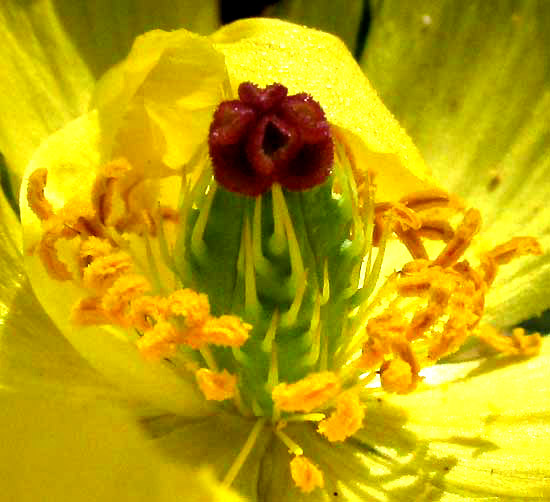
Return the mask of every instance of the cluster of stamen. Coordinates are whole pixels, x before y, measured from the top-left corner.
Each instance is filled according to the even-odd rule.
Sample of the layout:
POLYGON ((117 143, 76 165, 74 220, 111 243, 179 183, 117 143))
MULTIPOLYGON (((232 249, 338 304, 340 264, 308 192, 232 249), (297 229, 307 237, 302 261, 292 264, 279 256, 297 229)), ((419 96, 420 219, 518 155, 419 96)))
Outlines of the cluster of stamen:
POLYGON ((239 100, 222 102, 215 113, 208 138, 211 165, 205 162, 198 177, 181 173, 188 198, 178 210, 158 204, 148 196, 150 180, 122 157, 102 166, 88 200, 72 199, 56 211, 45 195, 47 172, 40 168, 29 176, 26 201, 42 224, 42 238, 30 252, 37 254, 51 279, 74 282, 83 294, 72 310, 72 322, 80 326, 111 325, 125 331, 146 360, 181 359, 194 373, 198 387, 207 400, 233 401, 235 412, 258 417, 245 446, 225 478, 226 485, 233 480, 268 418, 274 432, 294 456, 289 466, 293 480, 306 493, 323 486, 323 474, 283 430, 289 422, 311 422, 330 443, 344 441, 363 427, 366 410, 365 384, 378 377, 384 391, 401 394, 412 392, 422 381, 421 370, 459 349, 468 337, 474 335, 497 350, 509 355, 533 355, 540 346, 540 337, 517 329, 509 338, 494 328, 480 325, 486 295, 500 267, 518 257, 542 252, 536 239, 519 236, 482 254, 476 267, 463 257, 481 227, 481 216, 476 209, 465 210, 459 200, 438 189, 412 193, 395 202, 374 202, 376 187, 374 174, 356 166, 341 136, 334 145, 330 127, 319 104, 306 94, 287 95, 287 88, 277 83, 262 89, 248 82, 239 86, 239 100), (235 203, 240 218, 240 245, 234 265, 244 305, 228 312, 211 313, 212 289, 208 295, 186 286, 186 275, 174 265, 177 257, 193 270, 192 279, 199 287, 208 267, 209 251, 204 237, 218 198, 216 182, 234 193, 257 197, 244 209, 235 203), (326 256, 309 251, 309 262, 295 228, 295 207, 307 227, 308 215, 300 213, 307 203, 287 204, 287 196, 325 183, 327 214, 337 214, 346 233, 327 226, 326 232, 342 233, 338 246, 326 247, 322 211, 306 244, 314 247, 315 237, 326 256), (380 285, 378 281, 386 248, 402 243, 412 258, 380 285), (289 346, 304 351, 296 366, 303 376, 280 380, 283 369, 280 358, 290 354, 289 346), (246 370, 257 364, 248 375, 265 373, 266 381, 246 397, 246 370), (150 241, 156 239, 162 264, 173 276, 175 287, 166 287, 150 241), (137 258, 128 236, 141 236, 147 263, 137 258), (166 238, 166 225, 174 225, 172 235, 181 227, 179 252, 166 238), (59 251, 61 241, 73 242, 71 259, 59 251), (262 199, 271 207, 272 217, 262 217, 262 199), (349 277, 338 277, 341 263, 348 265, 349 277), (250 324, 264 322, 265 330, 250 324), (248 351, 253 340, 257 353, 248 351), (267 370, 255 361, 267 361, 267 370), (271 291, 259 291, 259 283, 271 291), (263 244, 261 235, 270 232, 263 244))
MULTIPOLYGON (((209 345, 239 348, 248 340, 251 325, 232 315, 213 316, 210 312, 208 297, 188 288, 176 289, 172 292, 156 291, 152 283, 159 282, 158 271, 140 270, 134 259, 132 250, 124 236, 134 232, 147 239, 157 234, 158 227, 176 219, 170 208, 161 208, 155 218, 152 207, 143 206, 139 208, 134 196, 133 211, 131 191, 124 187, 140 185, 134 180, 131 186, 126 176, 133 174, 131 165, 124 159, 118 159, 103 167, 94 187, 94 193, 89 204, 71 200, 56 212, 43 194, 47 181, 47 172, 41 168, 30 175, 27 194, 29 205, 42 222, 43 234, 38 246, 38 255, 50 277, 60 281, 71 280, 81 287, 83 297, 73 306, 72 321, 79 326, 112 325, 138 334, 136 346, 145 358, 153 361, 170 358, 183 346, 208 354, 209 345), (60 239, 75 241, 77 250, 73 261, 68 263, 61 260, 56 245, 60 239), (117 202, 128 210, 117 219, 111 217, 117 202)), ((196 371, 197 383, 207 399, 225 400, 235 396, 237 378, 226 371, 219 372, 214 364, 210 369, 203 368, 196 371)))

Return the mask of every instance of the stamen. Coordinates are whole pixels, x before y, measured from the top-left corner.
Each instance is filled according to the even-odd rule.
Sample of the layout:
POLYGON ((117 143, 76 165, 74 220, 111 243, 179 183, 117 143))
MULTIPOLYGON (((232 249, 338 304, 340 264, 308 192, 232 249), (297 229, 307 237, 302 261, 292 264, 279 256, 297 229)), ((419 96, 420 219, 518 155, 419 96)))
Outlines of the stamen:
POLYGON ((395 232, 400 241, 406 246, 413 259, 428 259, 428 254, 423 244, 417 231, 411 230, 406 230, 396 229, 395 232))
POLYGON ((208 319, 201 328, 203 342, 209 344, 228 347, 240 347, 249 339, 249 332, 253 326, 244 322, 238 317, 231 315, 223 315, 219 317, 208 319))
POLYGON ((400 358, 396 358, 386 363, 382 366, 380 376, 383 389, 388 392, 392 392, 400 394, 404 394, 410 392, 411 387, 413 384, 413 373, 410 364, 400 358))
POLYGON ((84 286, 96 291, 104 291, 110 287, 118 278, 130 272, 133 267, 133 261, 129 254, 123 251, 118 251, 112 254, 98 257, 89 264, 83 271, 83 282, 84 286))
POLYGON ((473 238, 479 231, 481 227, 481 216, 478 210, 474 209, 469 209, 466 213, 461 223, 456 230, 454 235, 432 264, 447 267, 456 263, 470 244, 473 238))
POLYGON ((73 309, 72 314, 71 321, 78 325, 101 325, 110 323, 110 319, 107 315, 101 304, 101 297, 88 297, 79 301, 73 309))
POLYGON ((357 394, 352 392, 345 392, 339 396, 337 400, 336 409, 329 418, 322 421, 319 425, 317 430, 321 434, 327 437, 330 442, 343 441, 357 432, 362 426, 365 413, 364 408, 357 394))
POLYGON ((290 453, 294 455, 299 456, 303 455, 303 451, 301 447, 295 442, 285 433, 280 429, 282 429, 281 425, 286 425, 286 421, 283 421, 278 423, 274 430, 275 433, 283 443, 288 449, 290 453))
POLYGON ((452 239, 455 232, 447 220, 423 219, 421 228, 415 233, 421 238, 442 241, 446 243, 452 239))
POLYGON ((38 255, 48 274, 52 279, 61 281, 72 280, 72 275, 65 263, 60 260, 55 246, 58 240, 67 236, 68 238, 72 238, 77 234, 72 229, 62 227, 60 230, 59 227, 45 232, 39 244, 38 251, 38 255))
POLYGON ((531 237, 516 237, 503 244, 497 246, 487 254, 499 265, 507 264, 515 258, 531 254, 539 256, 543 254, 542 248, 537 240, 531 237))
POLYGON ((103 298, 102 305, 105 310, 113 321, 123 326, 127 326, 131 324, 130 307, 131 301, 141 296, 146 292, 150 290, 150 286, 147 280, 143 276, 135 274, 130 274, 119 277, 107 291, 103 298))
POLYGON ((232 483, 238 474, 252 450, 265 424, 265 419, 262 418, 257 420, 240 452, 225 476, 222 482, 223 486, 229 487, 232 483))
POLYGON ((172 323, 165 322, 159 322, 150 330, 145 333, 137 342, 137 347, 144 358, 153 361, 157 361, 163 358, 171 357, 177 350, 177 346, 179 339, 179 335, 172 323))
POLYGON ((530 356, 537 355, 540 351, 542 341, 541 336, 538 332, 527 336, 524 328, 517 328, 513 329, 511 336, 504 335, 495 328, 489 325, 485 325, 476 332, 476 336, 489 345, 501 353, 508 355, 530 356))
POLYGON ((308 459, 302 456, 297 456, 290 462, 291 476, 295 483, 303 493, 311 493, 314 489, 318 487, 322 488, 324 485, 324 481, 322 472, 308 459))
POLYGON ((27 201, 31 209, 40 220, 47 220, 54 215, 53 207, 45 197, 44 191, 47 181, 47 169, 43 168, 34 170, 29 177, 27 189, 27 201))
POLYGON ((414 192, 407 195, 400 199, 400 202, 416 212, 424 211, 424 210, 436 207, 448 207, 452 204, 457 205, 457 201, 452 199, 448 193, 440 189, 429 189, 429 190, 414 192))
POLYGON ((202 392, 207 400, 223 401, 234 397, 237 384, 237 377, 231 374, 225 369, 221 372, 215 372, 205 368, 201 368, 195 374, 199 388, 202 392))
POLYGON ((306 377, 291 384, 283 383, 276 386, 272 392, 272 397, 275 404, 281 411, 299 411, 310 412, 324 404, 338 393, 340 388, 340 384, 338 376, 334 373, 326 371, 327 372, 311 373, 306 377))
POLYGON ((112 245, 108 240, 92 236, 87 239, 82 241, 80 248, 80 253, 79 255, 81 268, 84 268, 92 263, 95 259, 110 255, 115 251, 112 245))
POLYGON ((163 298, 156 296, 141 296, 131 302, 131 310, 129 316, 129 320, 132 326, 143 332, 147 331, 153 328, 154 324, 162 320, 165 320, 166 308, 165 302, 163 298))
POLYGON ((202 326, 210 317, 210 308, 208 298, 205 294, 198 293, 190 289, 186 288, 175 291, 167 298, 166 305, 166 309, 167 315, 176 316, 180 316, 184 318, 186 327, 192 328, 202 326))

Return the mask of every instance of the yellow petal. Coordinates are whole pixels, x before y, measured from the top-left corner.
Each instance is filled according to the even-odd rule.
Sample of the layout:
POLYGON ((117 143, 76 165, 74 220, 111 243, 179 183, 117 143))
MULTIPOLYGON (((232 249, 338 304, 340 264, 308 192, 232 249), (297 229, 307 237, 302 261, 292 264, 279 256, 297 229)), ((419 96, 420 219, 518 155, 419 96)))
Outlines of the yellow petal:
POLYGON ((288 87, 290 93, 307 92, 320 102, 330 122, 342 131, 355 156, 358 169, 371 169, 378 173, 377 180, 380 198, 396 199, 408 192, 425 187, 425 183, 434 183, 417 150, 408 136, 384 106, 342 41, 331 35, 277 20, 267 19, 249 19, 236 22, 221 29, 212 35, 215 45, 225 56, 231 83, 234 93, 241 82, 250 81, 263 86, 277 81, 288 87))
MULTIPOLYGON (((142 358, 134 344, 125 337, 101 327, 78 327, 70 322, 72 308, 83 294, 72 281, 59 282, 51 279, 36 254, 32 255, 25 251, 25 265, 35 294, 50 317, 71 343, 93 367, 131 397, 148 402, 153 406, 189 416, 204 414, 208 411, 203 398, 197 390, 191 377, 186 380, 175 374, 172 369, 163 364, 151 365, 142 358)), ((97 113, 92 112, 72 122, 44 142, 36 153, 28 167, 23 183, 24 188, 29 175, 38 167, 48 169, 47 195, 54 208, 58 208, 72 197, 89 198, 92 184, 102 157, 101 128, 97 113)), ((41 234, 40 222, 28 206, 25 187, 20 201, 24 235, 24 249, 28 250, 35 246, 41 234)))
POLYGON ((174 32, 152 31, 137 38, 127 58, 108 72, 99 82, 92 105, 99 110, 105 140, 118 143, 133 164, 146 166, 159 161, 172 168, 179 168, 188 161, 198 146, 206 141, 210 121, 215 107, 222 101, 227 79, 223 56, 213 48, 208 39, 182 29, 174 32), (142 130, 149 131, 146 136, 142 130))
POLYGON ((505 497, 520 499, 541 498, 550 495, 550 439, 548 432, 550 425, 550 339, 544 339, 540 356, 523 360, 515 358, 496 358, 460 364, 450 364, 433 367, 434 381, 443 381, 451 374, 454 380, 418 391, 407 396, 386 396, 371 410, 372 424, 361 431, 360 438, 365 444, 378 445, 377 452, 389 456, 407 472, 412 471, 425 476, 424 486, 458 495, 505 497))
POLYGON ((186 466, 178 465, 163 457, 138 426, 136 419, 116 404, 99 400, 70 402, 50 396, 30 396, 0 392, 0 404, 2 411, 0 418, 0 461, 3 467, 2 500, 22 502, 41 500, 55 501, 72 500, 80 502, 104 501, 153 502, 189 501, 236 502, 242 499, 220 487, 208 473, 195 471, 186 466))
MULTIPOLYGON (((214 416, 186 422, 169 416, 164 424, 161 416, 156 423, 153 419, 149 424, 152 434, 157 437, 154 441, 156 446, 169 458, 177 462, 198 467, 207 466, 211 468, 217 479, 223 479, 229 471, 243 447, 254 425, 254 421, 232 414, 219 413, 214 416)), ((259 485, 265 481, 270 482, 270 474, 263 480, 262 469, 265 462, 270 463, 270 446, 272 439, 271 430, 266 427, 255 441, 254 447, 239 471, 231 486, 249 502, 264 502, 259 485)), ((287 456, 287 466, 290 459, 287 456)))

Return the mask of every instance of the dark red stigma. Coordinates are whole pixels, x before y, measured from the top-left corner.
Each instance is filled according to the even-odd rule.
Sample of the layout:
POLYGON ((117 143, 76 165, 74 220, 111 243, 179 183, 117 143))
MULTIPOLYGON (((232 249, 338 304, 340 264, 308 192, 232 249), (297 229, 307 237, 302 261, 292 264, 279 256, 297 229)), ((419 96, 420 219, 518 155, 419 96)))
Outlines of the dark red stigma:
POLYGON ((306 93, 288 96, 287 88, 280 84, 272 84, 263 89, 249 82, 241 83, 238 90, 239 100, 221 102, 214 115, 209 134, 209 149, 216 181, 230 191, 255 197, 267 191, 275 181, 290 190, 299 191, 311 188, 323 182, 330 175, 333 162, 334 148, 329 124, 319 103, 306 93))

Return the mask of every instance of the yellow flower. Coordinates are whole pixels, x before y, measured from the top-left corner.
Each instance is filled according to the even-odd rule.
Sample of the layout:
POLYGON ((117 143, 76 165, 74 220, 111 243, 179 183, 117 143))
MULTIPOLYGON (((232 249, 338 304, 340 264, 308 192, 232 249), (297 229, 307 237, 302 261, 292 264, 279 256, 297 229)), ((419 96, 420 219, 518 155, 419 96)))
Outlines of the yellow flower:
POLYGON ((85 359, 127 399, 164 411, 142 420, 164 454, 192 464, 211 463, 220 477, 250 499, 300 498, 294 481, 312 501, 338 497, 344 500, 433 497, 466 498, 490 476, 498 477, 494 493, 544 497, 548 466, 544 453, 538 460, 539 475, 523 483, 512 474, 527 469, 522 455, 532 455, 531 442, 515 440, 515 460, 502 463, 509 421, 528 438, 544 426, 547 409, 529 404, 519 415, 507 413, 508 406, 531 385, 530 396, 545 395, 547 346, 540 357, 486 373, 480 361, 428 367, 474 333, 509 352, 531 353, 531 347, 519 332, 514 346, 497 333, 477 331, 486 291, 496 272, 512 255, 541 254, 535 239, 520 239, 495 248, 503 239, 487 240, 477 251, 480 267, 470 266, 461 258, 480 225, 478 211, 466 211, 433 184, 411 142, 386 112, 340 43, 331 37, 283 23, 254 20, 231 25, 207 39, 181 31, 168 34, 157 31, 138 39, 128 59, 106 75, 99 85, 90 112, 65 127, 42 145, 27 168, 21 199, 27 264, 33 287, 50 316, 85 359), (303 193, 304 213, 275 182, 270 193, 254 200, 224 191, 212 178, 205 147, 212 113, 220 102, 234 99, 243 81, 263 86, 274 81, 287 86, 290 93, 308 92, 323 106, 334 138, 334 172, 326 183, 303 193), (392 397, 366 385, 379 371, 383 389, 401 394, 419 388, 417 394, 392 397), (196 388, 195 375, 207 399, 232 399, 234 403, 213 407, 196 388), (310 217, 316 204, 338 215, 322 214, 326 222, 310 217), (335 253, 328 246, 339 227, 345 230, 335 253), (398 261, 398 274, 379 266, 393 256, 398 261), (432 388, 431 382, 451 377, 459 382, 432 388), (443 243, 434 249, 425 239, 434 237, 443 243), (378 276, 390 278, 373 293, 378 276), (495 387, 491 399, 478 390, 495 387), (324 60, 312 60, 322 47, 324 60), (274 238, 259 246, 268 231, 274 238), (315 432, 317 423, 329 442, 315 432), (190 423, 179 422, 177 417, 194 418, 190 423), (478 371, 476 379, 459 379, 478 371), (328 200, 321 199, 328 185, 328 200))

